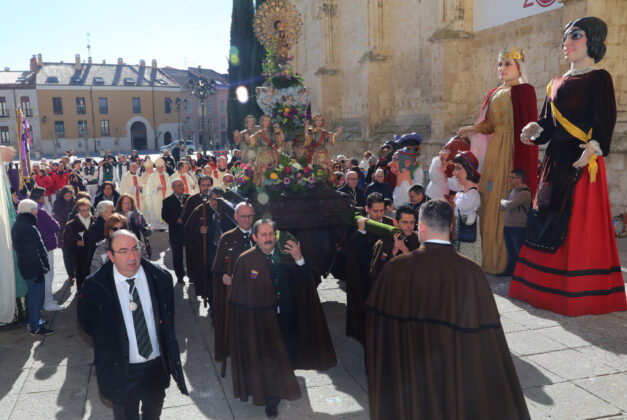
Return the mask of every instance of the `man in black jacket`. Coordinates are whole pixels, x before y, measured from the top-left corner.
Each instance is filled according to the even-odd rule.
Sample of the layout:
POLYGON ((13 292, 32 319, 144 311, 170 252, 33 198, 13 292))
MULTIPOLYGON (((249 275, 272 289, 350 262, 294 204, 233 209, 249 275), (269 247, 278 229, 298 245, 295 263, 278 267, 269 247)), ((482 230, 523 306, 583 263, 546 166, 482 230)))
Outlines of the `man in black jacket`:
POLYGON ((365 199, 364 192, 356 187, 359 181, 359 177, 357 173, 353 171, 349 171, 346 175, 346 182, 343 186, 338 189, 338 191, 350 195, 353 202, 356 207, 365 207, 365 199))
POLYGON ((11 229, 11 239, 17 258, 18 269, 27 284, 28 289, 27 300, 27 306, 30 332, 34 335, 45 335, 54 334, 53 330, 46 328, 41 318, 41 313, 45 298, 45 274, 50 270, 47 252, 42 238, 36 227, 38 209, 36 201, 25 199, 18 204, 18 214, 15 222, 11 229))
POLYGON ((161 413, 166 389, 172 376, 183 394, 188 395, 184 379, 174 324, 174 294, 171 275, 163 269, 140 257, 139 241, 129 230, 119 230, 108 238, 108 263, 88 278, 79 293, 77 309, 79 322, 83 330, 93 338, 94 360, 98 379, 99 393, 113 402, 114 419, 139 419, 139 403, 142 402, 142 419, 158 419, 161 413))
POLYGON ((172 251, 173 265, 178 283, 184 283, 185 271, 183 261, 184 236, 185 236, 183 219, 182 218, 184 208, 189 195, 184 193, 184 182, 180 179, 176 179, 171 182, 173 194, 163 200, 163 204, 161 212, 162 219, 168 224, 169 240, 172 251))

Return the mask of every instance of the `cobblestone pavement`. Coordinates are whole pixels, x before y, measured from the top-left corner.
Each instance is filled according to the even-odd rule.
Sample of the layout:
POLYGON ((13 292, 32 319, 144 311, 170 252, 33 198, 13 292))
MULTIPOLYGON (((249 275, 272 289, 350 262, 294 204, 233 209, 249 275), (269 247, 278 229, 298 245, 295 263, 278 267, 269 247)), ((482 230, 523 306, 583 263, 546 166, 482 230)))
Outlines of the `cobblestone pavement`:
MULTIPOLYGON (((627 312, 571 318, 536 309, 527 304, 507 298, 509 279, 490 278, 502 322, 532 418, 537 419, 627 419, 627 312)), ((32 337, 24 324, 0 329, 0 419, 112 419, 112 410, 99 396, 92 360, 93 354, 89 338, 80 332, 76 318, 76 289, 65 282, 61 253, 58 249, 55 253, 55 298, 68 307, 64 311, 44 314, 44 318, 50 321, 57 334, 43 338, 32 337)), ((225 379, 219 377, 219 365, 213 361, 213 332, 207 317, 207 311, 195 297, 193 286, 175 285, 176 303, 176 329, 190 396, 183 396, 173 385, 167 390, 162 419, 265 419, 264 409, 233 398, 230 368, 225 379)), ((320 285, 319 290, 339 361, 338 366, 326 372, 297 371, 296 375, 303 392, 302 399, 292 402, 282 401, 279 407, 279 419, 368 418, 367 384, 363 364, 363 351, 358 343, 344 336, 346 294, 337 280, 328 278, 320 285)), ((154 251, 153 259, 172 269, 170 255, 165 253, 167 233, 155 232, 152 242, 154 251)), ((627 267, 627 239, 619 241, 622 267, 627 267)))

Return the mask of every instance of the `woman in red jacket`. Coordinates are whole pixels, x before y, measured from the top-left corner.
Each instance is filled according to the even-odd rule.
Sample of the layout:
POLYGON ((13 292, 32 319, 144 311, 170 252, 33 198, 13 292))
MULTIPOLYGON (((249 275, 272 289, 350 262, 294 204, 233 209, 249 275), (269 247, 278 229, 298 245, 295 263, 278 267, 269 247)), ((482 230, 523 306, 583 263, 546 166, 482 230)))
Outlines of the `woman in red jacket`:
POLYGON ((50 199, 51 195, 55 193, 56 189, 55 180, 46 173, 44 167, 40 167, 37 172, 35 176, 35 181, 39 187, 45 189, 45 206, 49 213, 52 213, 52 204, 50 199))

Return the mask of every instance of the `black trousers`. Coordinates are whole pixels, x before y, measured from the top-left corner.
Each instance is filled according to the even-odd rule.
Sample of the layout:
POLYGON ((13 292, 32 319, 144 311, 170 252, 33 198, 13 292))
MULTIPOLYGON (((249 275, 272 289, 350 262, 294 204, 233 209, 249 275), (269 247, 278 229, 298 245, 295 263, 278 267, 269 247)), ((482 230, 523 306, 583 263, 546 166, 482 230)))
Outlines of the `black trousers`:
POLYGON ((184 245, 179 245, 170 243, 172 252, 174 270, 177 277, 177 279, 182 279, 185 275, 185 270, 184 266, 183 253, 184 245))
POLYGON ((126 403, 120 403, 113 402, 113 412, 115 420, 139 420, 139 403, 141 403, 142 420, 148 420, 159 419, 160 417, 165 396, 165 389, 168 385, 169 377, 164 367, 162 359, 159 357, 148 362, 137 364, 130 364, 126 393, 126 403))
POLYGON ((67 248, 63 247, 62 250, 64 265, 69 278, 76 278, 76 264, 75 259, 71 252, 67 248))

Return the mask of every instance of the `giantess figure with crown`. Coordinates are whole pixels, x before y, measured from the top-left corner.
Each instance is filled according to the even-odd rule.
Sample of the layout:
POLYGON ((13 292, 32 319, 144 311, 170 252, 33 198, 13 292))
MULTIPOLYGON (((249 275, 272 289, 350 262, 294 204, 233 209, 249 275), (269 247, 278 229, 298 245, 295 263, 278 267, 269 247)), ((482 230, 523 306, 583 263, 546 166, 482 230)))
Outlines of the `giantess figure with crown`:
POLYGON ((544 159, 540 167, 539 187, 529 217, 525 242, 521 250, 509 291, 510 296, 528 302, 537 307, 570 316, 607 313, 627 310, 625 287, 612 222, 604 160, 609 151, 617 115, 613 84, 610 74, 605 70, 593 68, 602 59, 606 50, 607 25, 597 17, 585 17, 569 23, 564 30, 562 46, 565 59, 570 65, 570 70, 563 75, 554 78, 547 87, 547 94, 539 120, 524 127, 520 140, 525 143, 548 144, 544 159))
POLYGON ((505 197, 509 188, 508 178, 512 170, 516 168, 522 169, 526 172, 529 186, 533 195, 537 185, 537 162, 538 150, 536 145, 525 145, 517 141, 524 126, 537 118, 536 99, 534 87, 524 82, 523 52, 513 48, 508 52, 500 52, 498 64, 498 76, 502 84, 489 92, 484 102, 480 116, 475 125, 460 128, 457 135, 471 137, 471 150, 478 159, 482 176, 479 185, 481 196, 480 219, 491 222, 481 224, 481 234, 483 241, 483 267, 486 272, 496 274, 504 272, 507 265, 507 253, 503 237, 504 221, 503 213, 499 208, 500 200, 505 197))

